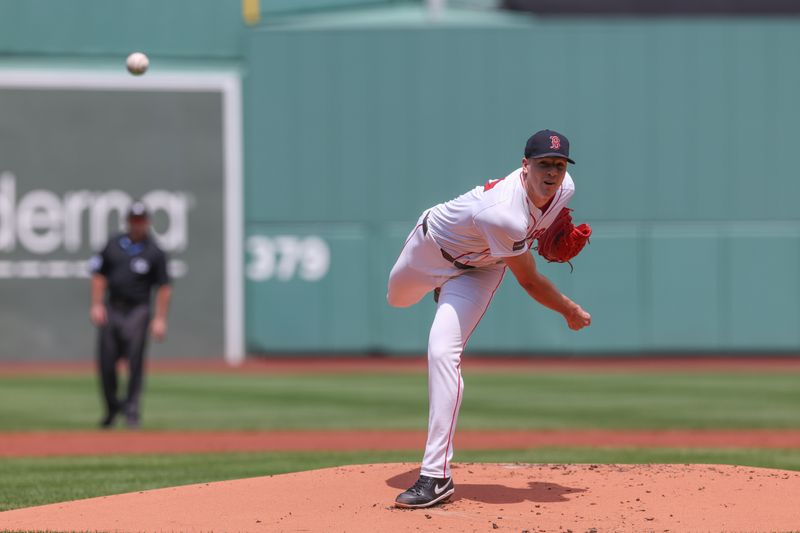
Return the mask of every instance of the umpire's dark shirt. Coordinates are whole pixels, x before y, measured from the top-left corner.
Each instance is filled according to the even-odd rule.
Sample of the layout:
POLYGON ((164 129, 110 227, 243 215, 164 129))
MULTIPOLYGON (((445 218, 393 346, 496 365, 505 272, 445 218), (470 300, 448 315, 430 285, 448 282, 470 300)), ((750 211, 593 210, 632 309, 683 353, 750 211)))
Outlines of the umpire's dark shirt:
POLYGON ((141 304, 149 304, 153 286, 168 285, 170 281, 167 271, 167 257, 151 237, 139 242, 132 242, 126 233, 111 238, 101 253, 92 258, 91 270, 107 278, 107 295, 109 303, 113 305, 133 306, 141 304))

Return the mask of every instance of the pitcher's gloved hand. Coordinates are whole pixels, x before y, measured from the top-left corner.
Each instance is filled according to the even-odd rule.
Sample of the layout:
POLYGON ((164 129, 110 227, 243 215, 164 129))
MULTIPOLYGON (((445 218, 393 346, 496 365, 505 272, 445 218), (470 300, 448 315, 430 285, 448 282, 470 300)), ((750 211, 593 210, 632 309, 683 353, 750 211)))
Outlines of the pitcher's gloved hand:
POLYGON ((575 227, 572 221, 571 209, 564 207, 559 213, 554 221, 538 239, 538 244, 536 249, 540 255, 550 262, 568 262, 578 255, 587 243, 592 232, 591 227, 585 223, 575 227))

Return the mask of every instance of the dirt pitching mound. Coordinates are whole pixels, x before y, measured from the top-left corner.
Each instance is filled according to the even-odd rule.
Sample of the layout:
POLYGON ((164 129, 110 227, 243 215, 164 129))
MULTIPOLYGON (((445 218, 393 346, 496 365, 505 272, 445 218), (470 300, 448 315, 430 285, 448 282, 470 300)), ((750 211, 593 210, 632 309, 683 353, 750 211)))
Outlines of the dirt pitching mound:
POLYGON ((717 465, 577 465, 465 464, 453 465, 456 492, 450 503, 424 510, 403 510, 392 507, 394 496, 417 480, 417 467, 410 464, 384 464, 340 467, 290 474, 185 486, 61 503, 0 513, 0 528, 32 530, 236 532, 253 531, 450 531, 585 531, 595 528, 599 531, 760 531, 796 529, 800 523, 800 511, 791 498, 800 492, 800 472, 717 465))

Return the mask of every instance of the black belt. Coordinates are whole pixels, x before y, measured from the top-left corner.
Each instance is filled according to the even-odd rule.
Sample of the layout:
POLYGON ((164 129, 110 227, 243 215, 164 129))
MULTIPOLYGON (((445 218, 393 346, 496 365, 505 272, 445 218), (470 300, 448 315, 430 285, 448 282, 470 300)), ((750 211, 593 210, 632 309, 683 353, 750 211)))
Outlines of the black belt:
MULTIPOLYGON (((453 264, 457 268, 466 270, 475 268, 474 266, 465 264, 458 261, 454 258, 447 252, 443 249, 440 248, 440 251, 444 259, 453 264)), ((429 214, 426 214, 422 221, 423 234, 427 235, 428 230, 428 226, 427 221, 429 214)))
POLYGON ((113 309, 124 312, 128 312, 137 307, 144 305, 148 305, 148 302, 137 301, 123 298, 115 297, 110 297, 108 301, 109 306, 113 309))

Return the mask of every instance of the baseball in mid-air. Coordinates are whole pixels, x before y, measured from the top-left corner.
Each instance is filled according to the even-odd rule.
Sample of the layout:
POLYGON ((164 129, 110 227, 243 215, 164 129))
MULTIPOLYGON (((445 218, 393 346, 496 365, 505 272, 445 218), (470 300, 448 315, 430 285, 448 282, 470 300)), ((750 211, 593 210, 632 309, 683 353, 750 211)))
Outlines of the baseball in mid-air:
POLYGON ((149 58, 143 53, 139 52, 135 52, 128 55, 126 62, 128 71, 134 75, 141 75, 145 73, 149 66, 149 58))

